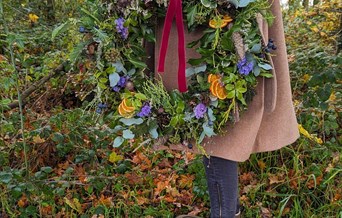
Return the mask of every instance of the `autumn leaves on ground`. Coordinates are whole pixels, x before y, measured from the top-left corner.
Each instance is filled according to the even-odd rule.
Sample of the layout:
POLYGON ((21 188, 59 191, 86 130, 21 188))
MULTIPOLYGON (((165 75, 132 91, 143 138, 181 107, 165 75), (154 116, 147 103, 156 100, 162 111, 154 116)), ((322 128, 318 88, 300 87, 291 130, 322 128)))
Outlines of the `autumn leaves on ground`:
MULTIPOLYGON (((126 147, 113 149, 113 134, 106 115, 111 110, 103 105, 99 107, 87 104, 94 96, 82 97, 95 86, 88 71, 67 75, 54 69, 67 66, 64 62, 75 46, 73 39, 80 37, 79 30, 71 29, 52 41, 53 30, 66 20, 66 14, 72 19, 78 18, 79 5, 88 1, 74 0, 67 2, 58 0, 17 2, 0 0, 0 189, 0 217, 173 217, 180 214, 189 214, 205 217, 209 217, 209 199, 201 156, 173 151, 154 151, 141 145, 139 149, 133 139, 126 147), (25 105, 22 112, 15 105, 18 94, 34 89, 24 100, 25 105), (53 72, 56 72, 38 87, 33 85, 53 72)), ((252 155, 249 160, 239 165, 240 200, 243 208, 242 217, 342 217, 341 174, 341 96, 341 6, 338 1, 330 0, 304 9, 299 1, 290 1, 290 6, 284 12, 284 17, 295 108, 302 137, 294 144, 274 152, 252 155)), ((211 82, 211 92, 219 98, 225 98, 226 94, 215 84, 220 78, 209 78, 211 82)), ((122 105, 122 113, 129 113, 129 106, 122 105)))

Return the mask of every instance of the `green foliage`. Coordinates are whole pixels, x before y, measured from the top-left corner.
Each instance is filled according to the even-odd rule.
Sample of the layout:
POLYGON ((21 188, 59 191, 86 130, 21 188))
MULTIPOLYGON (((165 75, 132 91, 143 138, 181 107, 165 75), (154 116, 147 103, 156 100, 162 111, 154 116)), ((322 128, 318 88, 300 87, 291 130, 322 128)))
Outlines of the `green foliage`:
MULTIPOLYGON (((143 35, 152 43, 155 39, 150 26, 141 26, 152 14, 138 11, 127 18, 127 25, 132 26, 130 44, 135 49, 133 53, 119 41, 111 42, 109 32, 115 31, 114 18, 105 20, 109 8, 98 1, 55 1, 53 13, 55 20, 51 17, 44 1, 3 1, 4 16, 0 22, 0 140, 0 216, 21 217, 90 217, 101 214, 107 217, 170 217, 195 211, 202 217, 209 217, 209 197, 207 191, 204 168, 201 157, 172 151, 152 151, 143 146, 150 142, 139 138, 132 139, 132 128, 137 127, 141 135, 150 134, 156 136, 156 124, 171 129, 188 117, 181 117, 184 104, 178 92, 168 94, 157 82, 138 87, 144 94, 133 97, 128 92, 123 94, 136 106, 146 99, 153 99, 167 110, 160 113, 168 124, 158 124, 152 119, 145 125, 137 118, 117 118, 116 108, 110 107, 121 101, 120 97, 112 93, 107 84, 119 82, 112 75, 136 75, 135 79, 143 81, 148 78, 141 72, 146 66, 143 61, 144 53, 139 47, 141 42, 136 40, 138 35, 143 35), (7 112, 8 105, 17 98, 17 89, 22 92, 65 60, 71 61, 65 66, 67 74, 52 79, 43 85, 44 90, 38 90, 29 98, 22 114, 16 109, 7 112), (97 42, 96 55, 90 56, 87 44, 97 42), (37 14, 39 18, 37 23, 30 22, 27 11, 37 14), (79 33, 79 26, 84 26, 89 33, 79 33), (10 46, 13 50, 15 69, 10 57, 10 46), (170 126, 166 112, 174 116, 170 126), (28 166, 25 166, 24 155, 28 156, 28 166), (21 115, 24 115, 23 127, 21 131, 21 115), (3 20, 9 29, 6 33, 3 20), (28 149, 23 149, 26 142, 28 149), (106 106, 98 106, 105 102, 106 106), (115 148, 123 144, 120 149, 115 148)), ((337 46, 339 17, 337 1, 327 1, 306 11, 300 8, 285 11, 284 17, 295 107, 302 137, 294 144, 272 153, 253 154, 245 163, 240 164, 240 200, 244 208, 243 217, 334 217, 340 213, 341 203, 341 96, 341 74, 342 58, 337 46)), ((235 70, 231 65, 220 69, 228 74, 224 79, 230 82, 226 88, 234 94, 245 92, 246 85, 231 73, 235 70)), ((198 23, 209 15, 207 7, 194 7, 190 4, 183 10, 198 23)), ((196 88, 206 89, 204 72, 208 66, 202 65, 187 71, 197 80, 203 82, 196 88)), ((256 32, 249 32, 246 41, 252 52, 261 49, 252 41, 256 32)), ((205 125, 185 123, 185 129, 198 128, 211 135, 212 130, 205 125)), ((214 40, 217 33, 213 29, 203 40, 207 41, 214 40)), ((234 48, 230 40, 225 40, 221 45, 228 50, 234 48)), ((213 52, 200 50, 210 63, 213 52)), ((181 130, 170 138, 178 143, 181 139, 181 130)), ((211 111, 207 116, 213 121, 218 115, 211 111)), ((222 39, 231 38, 231 32, 226 32, 222 39)), ((223 61, 222 55, 215 57, 217 62, 223 61)), ((260 68, 268 68, 266 64, 260 63, 260 68)), ((210 7, 213 2, 203 1, 210 7)))

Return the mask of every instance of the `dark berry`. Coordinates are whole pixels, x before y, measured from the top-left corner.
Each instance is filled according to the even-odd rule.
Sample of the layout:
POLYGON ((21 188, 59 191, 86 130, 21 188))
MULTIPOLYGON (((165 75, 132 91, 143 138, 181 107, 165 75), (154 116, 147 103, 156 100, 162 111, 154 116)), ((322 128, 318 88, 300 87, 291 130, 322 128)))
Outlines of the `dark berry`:
POLYGON ((190 149, 194 148, 193 147, 192 143, 188 143, 188 148, 190 149))
POLYGON ((213 121, 210 120, 208 123, 209 126, 213 126, 213 121))
POLYGON ((82 25, 79 29, 80 34, 81 33, 85 33, 86 31, 84 27, 82 25))
POLYGON ((99 106, 96 110, 96 113, 101 114, 102 111, 100 107, 99 106))
POLYGON ((269 53, 270 51, 270 49, 268 48, 263 49, 265 50, 265 52, 269 53))
POLYGON ((274 44, 272 47, 273 50, 276 50, 277 48, 274 44))
POLYGON ((272 43, 274 42, 274 41, 271 37, 268 41, 272 43))
POLYGON ((270 47, 274 46, 274 44, 270 42, 267 44, 268 49, 269 48, 272 48, 270 47))

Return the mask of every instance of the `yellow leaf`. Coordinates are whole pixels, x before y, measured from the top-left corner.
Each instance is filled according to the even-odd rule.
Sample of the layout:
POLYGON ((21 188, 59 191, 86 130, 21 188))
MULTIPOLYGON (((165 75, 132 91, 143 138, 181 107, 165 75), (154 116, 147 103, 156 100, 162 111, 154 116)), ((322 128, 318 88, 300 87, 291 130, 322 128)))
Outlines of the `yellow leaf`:
POLYGON ((45 139, 43 139, 38 135, 34 136, 33 137, 33 142, 36 144, 40 144, 45 142, 45 139))
POLYGON ((118 155, 117 153, 113 151, 110 155, 109 157, 109 161, 112 163, 115 163, 121 160, 123 160, 123 156, 122 155, 118 155))
POLYGON ((336 98, 336 96, 334 92, 332 92, 328 100, 331 102, 335 102, 336 98))
POLYGON ((305 129, 304 128, 301 124, 298 124, 299 132, 304 136, 310 139, 312 139, 312 137, 309 132, 305 129))
POLYGON ((265 161, 264 163, 262 160, 258 160, 258 165, 261 170, 264 170, 266 167, 265 161))
POLYGON ((36 23, 37 22, 39 18, 36 14, 31 13, 27 16, 29 16, 29 20, 34 23, 36 23))
POLYGON ((320 32, 319 31, 319 29, 315 26, 316 27, 311 27, 311 30, 316 33, 320 32))
POLYGON ((302 77, 303 82, 306 83, 307 83, 311 76, 308 74, 304 74, 302 77))

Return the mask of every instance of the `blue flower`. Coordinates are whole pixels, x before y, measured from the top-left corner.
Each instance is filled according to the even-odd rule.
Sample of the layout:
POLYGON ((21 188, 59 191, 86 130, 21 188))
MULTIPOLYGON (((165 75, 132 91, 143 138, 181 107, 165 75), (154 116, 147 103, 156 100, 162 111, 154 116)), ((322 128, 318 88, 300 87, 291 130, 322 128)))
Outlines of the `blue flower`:
POLYGON ((144 117, 148 116, 151 112, 151 107, 148 103, 146 104, 142 107, 140 111, 140 112, 136 115, 140 117, 144 117))
POLYGON ((198 119, 203 118, 205 113, 206 113, 207 109, 208 108, 204 105, 206 104, 200 103, 194 108, 195 117, 198 119))
POLYGON ((120 34, 123 39, 127 39, 128 35, 128 28, 126 27, 124 27, 125 19, 121 17, 115 20, 116 28, 117 32, 120 34))
POLYGON ((253 62, 247 62, 247 60, 248 59, 244 58, 243 59, 239 61, 237 65, 239 73, 243 75, 247 75, 253 70, 254 66, 253 62))

